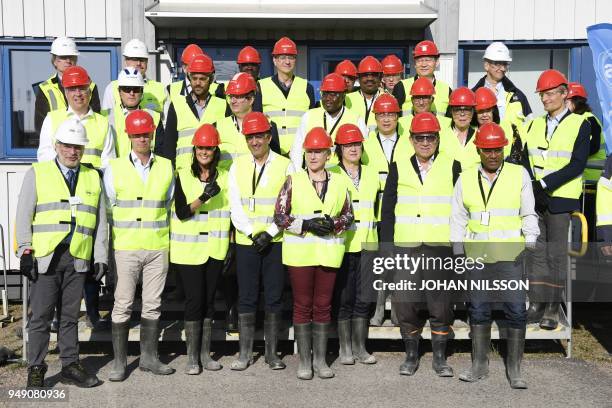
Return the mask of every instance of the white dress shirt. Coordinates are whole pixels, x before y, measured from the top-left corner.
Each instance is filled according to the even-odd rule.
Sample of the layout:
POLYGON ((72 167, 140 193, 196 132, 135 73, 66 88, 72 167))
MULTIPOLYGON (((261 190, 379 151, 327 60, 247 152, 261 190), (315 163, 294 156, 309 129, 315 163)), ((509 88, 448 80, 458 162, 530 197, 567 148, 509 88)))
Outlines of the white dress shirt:
POLYGON ((506 105, 506 92, 504 87, 501 81, 494 86, 485 80, 485 86, 495 92, 497 97, 497 105, 501 122, 505 115, 506 105))
POLYGON ((379 140, 380 140, 383 151, 388 163, 391 163, 394 148, 396 143, 398 139, 397 132, 395 132, 390 136, 386 136, 378 133, 379 140))

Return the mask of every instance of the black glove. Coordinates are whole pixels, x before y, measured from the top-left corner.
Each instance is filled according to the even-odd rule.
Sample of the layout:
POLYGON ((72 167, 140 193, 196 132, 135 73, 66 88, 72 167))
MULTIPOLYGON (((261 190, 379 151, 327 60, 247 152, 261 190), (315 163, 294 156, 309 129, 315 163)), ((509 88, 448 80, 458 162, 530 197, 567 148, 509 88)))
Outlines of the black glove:
POLYGON ((538 212, 542 213, 548 208, 549 196, 546 192, 539 180, 532 180, 532 187, 535 200, 535 208, 538 212))
POLYGON ((37 280, 38 276, 37 262, 36 260, 30 251, 23 253, 20 259, 20 273, 34 283, 37 280))
POLYGON ((207 183, 201 196, 199 197, 200 201, 205 202, 216 195, 220 192, 220 188, 216 181, 215 179, 215 181, 208 183, 207 183))
POLYGON ((101 263, 95 263, 94 266, 93 271, 94 269, 93 277, 96 282, 100 282, 102 278, 106 275, 108 271, 108 267, 107 264, 101 263))
POLYGON ((322 217, 317 217, 319 218, 315 218, 303 220, 302 227, 302 232, 310 232, 318 236, 325 236, 330 234, 333 229, 333 225, 331 228, 329 223, 326 218, 322 217))
POLYGON ((252 237, 253 243, 252 245, 256 248, 256 250, 260 253, 264 252, 267 249, 271 242, 273 238, 270 234, 265 231, 259 233, 252 237))

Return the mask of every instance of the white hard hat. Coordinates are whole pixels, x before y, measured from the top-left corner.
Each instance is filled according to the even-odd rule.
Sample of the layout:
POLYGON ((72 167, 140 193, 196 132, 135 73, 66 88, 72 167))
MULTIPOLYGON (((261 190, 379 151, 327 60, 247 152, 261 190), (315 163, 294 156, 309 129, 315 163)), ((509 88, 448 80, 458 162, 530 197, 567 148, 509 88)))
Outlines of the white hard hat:
POLYGON ((486 49, 484 54, 483 59, 487 59, 491 61, 500 61, 511 62, 512 60, 509 49, 504 43, 500 42, 492 42, 486 49))
POLYGON ((132 67, 125 67, 119 72, 118 79, 118 83, 117 81, 119 87, 144 87, 145 83, 141 73, 139 69, 132 67))
POLYGON ((148 58, 148 50, 146 44, 142 41, 138 39, 131 39, 125 46, 123 50, 123 57, 144 58, 148 58))
POLYGON ((78 56, 79 54, 75 42, 71 38, 65 37, 57 37, 52 43, 50 53, 57 56, 78 56))
POLYGON ((58 128, 55 134, 55 140, 65 144, 69 144, 76 145, 85 146, 89 143, 86 134, 86 129, 78 120, 74 119, 68 119, 61 124, 58 128))

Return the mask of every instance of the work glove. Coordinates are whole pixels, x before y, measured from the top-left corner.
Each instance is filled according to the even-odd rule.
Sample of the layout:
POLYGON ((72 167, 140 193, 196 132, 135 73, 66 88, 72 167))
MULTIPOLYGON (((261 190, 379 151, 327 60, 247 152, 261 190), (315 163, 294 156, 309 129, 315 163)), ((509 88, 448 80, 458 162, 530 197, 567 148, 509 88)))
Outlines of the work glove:
POLYGON ((93 277, 96 282, 100 282, 102 278, 106 275, 108 271, 108 267, 107 264, 103 263, 95 263, 94 266, 94 270, 93 277))
POLYGON ((539 180, 532 180, 532 187, 535 200, 535 208, 539 213, 543 213, 548 207, 549 197, 539 180))
POLYGON ((220 188, 215 179, 213 182, 207 183, 201 196, 199 197, 200 201, 205 202, 207 201, 211 198, 215 196, 220 192, 220 188))
POLYGON ((330 234, 333 230, 333 220, 331 225, 325 217, 320 217, 304 220, 303 219, 302 228, 302 232, 310 232, 318 236, 325 236, 330 234))
POLYGON ((253 245, 258 252, 261 253, 265 251, 269 246, 273 238, 270 234, 265 231, 259 233, 252 237, 253 243, 253 245))
POLYGON ((20 259, 20 273, 34 283, 37 280, 38 276, 37 262, 30 250, 26 250, 22 255, 20 259))

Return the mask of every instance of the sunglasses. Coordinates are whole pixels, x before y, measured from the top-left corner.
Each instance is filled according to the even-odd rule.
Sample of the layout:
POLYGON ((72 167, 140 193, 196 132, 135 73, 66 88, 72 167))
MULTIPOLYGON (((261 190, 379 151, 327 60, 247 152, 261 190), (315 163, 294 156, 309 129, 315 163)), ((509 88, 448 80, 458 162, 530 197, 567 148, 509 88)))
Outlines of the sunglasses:
POLYGON ((120 87, 120 90, 125 93, 142 93, 142 89, 141 87, 137 87, 133 86, 135 87, 120 87))
POLYGON ((411 137, 418 143, 423 143, 426 141, 430 143, 432 143, 438 140, 438 136, 436 135, 412 135, 411 137))

